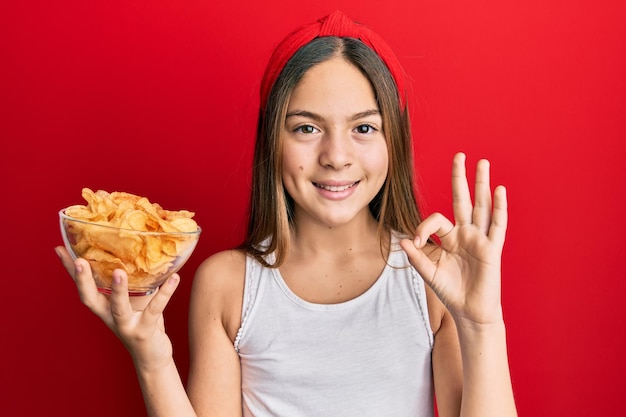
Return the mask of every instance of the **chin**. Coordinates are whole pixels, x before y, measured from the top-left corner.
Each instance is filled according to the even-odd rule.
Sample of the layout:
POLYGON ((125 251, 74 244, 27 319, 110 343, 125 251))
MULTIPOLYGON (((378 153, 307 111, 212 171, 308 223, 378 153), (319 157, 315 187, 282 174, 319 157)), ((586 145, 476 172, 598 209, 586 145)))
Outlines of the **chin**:
POLYGON ((348 226, 355 223, 359 223, 363 220, 360 216, 360 214, 347 214, 343 215, 320 218, 320 222, 329 228, 339 228, 343 227, 348 226))

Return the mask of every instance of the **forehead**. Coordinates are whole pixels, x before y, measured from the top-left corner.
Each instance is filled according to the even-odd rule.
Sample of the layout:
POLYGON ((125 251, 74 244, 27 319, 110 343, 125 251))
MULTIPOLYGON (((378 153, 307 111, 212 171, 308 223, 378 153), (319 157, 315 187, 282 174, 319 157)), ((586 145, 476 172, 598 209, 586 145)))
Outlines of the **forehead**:
POLYGON ((354 65, 341 57, 335 57, 311 67, 303 76, 292 92, 288 106, 289 110, 303 109, 314 111, 362 111, 366 109, 374 109, 378 108, 373 88, 366 76, 354 65))

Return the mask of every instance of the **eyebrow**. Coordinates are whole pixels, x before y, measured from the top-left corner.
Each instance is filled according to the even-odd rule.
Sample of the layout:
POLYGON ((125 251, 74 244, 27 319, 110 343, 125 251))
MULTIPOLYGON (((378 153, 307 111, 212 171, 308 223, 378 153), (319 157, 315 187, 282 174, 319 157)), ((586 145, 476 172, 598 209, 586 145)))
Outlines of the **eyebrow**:
MULTIPOLYGON (((322 116, 315 113, 304 110, 297 110, 295 111, 289 112, 286 114, 286 118, 294 117, 298 116, 312 119, 316 121, 320 121, 324 118, 322 116)), ((369 116, 376 115, 380 115, 380 111, 377 109, 372 109, 359 112, 349 117, 348 121, 355 121, 369 116)))

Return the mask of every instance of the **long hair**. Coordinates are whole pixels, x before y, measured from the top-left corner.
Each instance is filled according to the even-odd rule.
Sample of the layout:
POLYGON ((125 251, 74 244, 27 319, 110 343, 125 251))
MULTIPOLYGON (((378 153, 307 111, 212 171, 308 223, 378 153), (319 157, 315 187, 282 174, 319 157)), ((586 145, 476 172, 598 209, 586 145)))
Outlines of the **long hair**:
POLYGON ((293 90, 306 72, 315 65, 340 55, 360 70, 372 85, 382 118, 389 158, 387 177, 381 189, 370 203, 370 211, 378 222, 382 248, 384 244, 382 240, 385 231, 395 231, 401 234, 412 236, 421 220, 416 198, 413 168, 413 151, 409 118, 407 106, 401 109, 398 90, 393 78, 385 64, 375 52, 358 39, 331 36, 317 38, 300 48, 287 63, 273 86, 266 103, 261 103, 258 121, 252 176, 252 184, 247 235, 240 248, 253 256, 264 265, 277 268, 283 263, 289 248, 290 235, 293 225, 293 202, 284 188, 282 178, 282 153, 281 132, 285 122, 288 103, 293 90), (270 264, 265 257, 274 253, 274 261, 270 264))

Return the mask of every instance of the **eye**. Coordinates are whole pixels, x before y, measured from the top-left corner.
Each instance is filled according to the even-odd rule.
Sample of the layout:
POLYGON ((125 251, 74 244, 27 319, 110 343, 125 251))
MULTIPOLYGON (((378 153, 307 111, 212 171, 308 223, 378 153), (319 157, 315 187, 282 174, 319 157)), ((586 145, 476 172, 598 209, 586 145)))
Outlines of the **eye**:
POLYGON ((361 124, 355 128, 356 132, 360 134, 369 134, 375 132, 376 130, 375 128, 368 124, 361 124))
POLYGON ((294 131, 298 133, 308 134, 312 134, 316 132, 317 130, 316 128, 310 125, 302 125, 295 128, 294 131))

